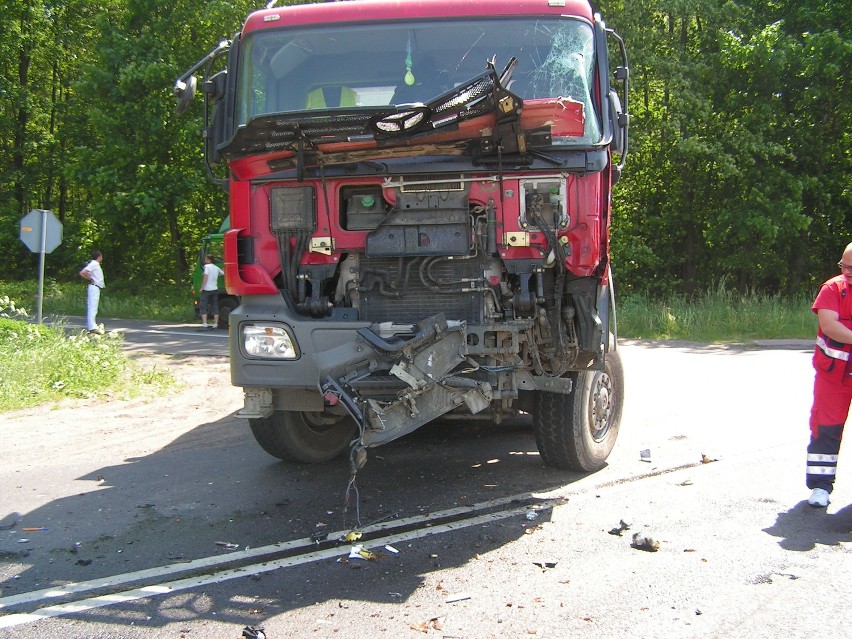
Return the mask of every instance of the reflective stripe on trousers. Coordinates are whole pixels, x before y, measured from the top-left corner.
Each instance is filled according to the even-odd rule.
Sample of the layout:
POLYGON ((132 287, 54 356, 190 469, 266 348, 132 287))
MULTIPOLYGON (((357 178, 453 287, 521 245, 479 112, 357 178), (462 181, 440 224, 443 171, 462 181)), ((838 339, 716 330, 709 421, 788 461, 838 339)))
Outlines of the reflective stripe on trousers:
POLYGON ((811 438, 807 451, 806 484, 808 488, 822 488, 831 493, 835 478, 843 429, 843 424, 834 426, 818 426, 816 435, 811 438))

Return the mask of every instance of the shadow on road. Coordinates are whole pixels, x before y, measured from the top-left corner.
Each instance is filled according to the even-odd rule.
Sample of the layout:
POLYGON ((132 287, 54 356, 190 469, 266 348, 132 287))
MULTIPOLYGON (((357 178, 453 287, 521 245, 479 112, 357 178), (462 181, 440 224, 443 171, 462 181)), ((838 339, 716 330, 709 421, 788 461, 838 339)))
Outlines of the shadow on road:
MULTIPOLYGON (((17 520, 17 527, 37 526, 49 529, 42 533, 30 533, 27 545, 13 543, 23 532, 1 532, 0 558, 8 568, 0 585, 1 597, 226 553, 217 541, 254 548, 288 540, 307 538, 318 529, 335 530, 356 527, 355 508, 343 509, 349 469, 345 459, 312 466, 284 464, 265 454, 251 437, 246 424, 230 416, 214 422, 202 424, 149 455, 98 468, 76 478, 73 495, 57 499, 31 512, 7 514, 1 523, 17 520)), ((400 603, 422 586, 427 573, 465 564, 482 553, 518 539, 549 519, 550 511, 544 509, 534 523, 521 515, 507 522, 461 530, 419 540, 378 561, 341 564, 332 559, 229 581, 225 587, 199 593, 191 590, 152 599, 117 604, 96 611, 99 623, 156 627, 179 620, 202 618, 214 610, 219 620, 242 624, 262 623, 264 617, 332 599, 400 603)), ((559 472, 544 466, 537 452, 529 420, 517 419, 499 426, 443 422, 422 429, 398 441, 370 451, 368 462, 357 476, 361 525, 377 520, 410 517, 528 492, 543 492, 572 483, 584 475, 559 472)), ((2 609, 4 613, 34 610, 34 603, 2 609)), ((341 546, 341 557, 348 555, 348 546, 341 546)))
POLYGON ((824 509, 813 508, 806 501, 802 501, 786 512, 779 512, 775 524, 763 531, 780 538, 779 545, 786 550, 797 551, 810 551, 817 545, 838 546, 842 543, 852 542, 852 505, 848 505, 834 513, 829 513, 824 509))

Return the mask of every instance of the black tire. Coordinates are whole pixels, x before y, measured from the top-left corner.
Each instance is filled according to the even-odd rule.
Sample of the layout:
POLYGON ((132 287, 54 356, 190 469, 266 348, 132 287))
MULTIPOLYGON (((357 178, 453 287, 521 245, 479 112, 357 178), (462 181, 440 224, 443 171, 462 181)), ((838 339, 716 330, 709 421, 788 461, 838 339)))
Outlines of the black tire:
POLYGON ((566 395, 540 391, 535 391, 533 423, 537 446, 545 464, 554 468, 584 472, 594 472, 603 468, 616 442, 623 409, 624 377, 622 363, 616 350, 606 354, 605 370, 601 371, 584 371, 572 375, 574 385, 571 393, 566 395))
POLYGON ((234 309, 236 309, 239 304, 238 299, 230 296, 225 297, 220 297, 218 302, 219 308, 219 317, 218 324, 219 328, 226 329, 228 328, 229 316, 234 309))
POLYGON ((267 453, 284 461, 304 463, 318 463, 331 460, 347 450, 356 433, 356 425, 350 417, 333 416, 326 413, 283 411, 276 411, 268 418, 249 419, 250 426, 255 439, 267 453))

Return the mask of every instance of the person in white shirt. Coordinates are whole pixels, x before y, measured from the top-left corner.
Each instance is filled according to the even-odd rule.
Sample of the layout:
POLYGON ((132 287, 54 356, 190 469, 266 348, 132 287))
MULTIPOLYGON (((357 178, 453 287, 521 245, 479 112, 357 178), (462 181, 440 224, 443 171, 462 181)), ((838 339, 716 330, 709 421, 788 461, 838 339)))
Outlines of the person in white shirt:
POLYGON ((218 295, 218 277, 223 274, 223 270, 214 263, 215 259, 213 255, 208 254, 205 258, 205 262, 201 288, 201 294, 199 302, 199 309, 202 322, 200 330, 215 330, 218 325, 219 316, 218 295), (208 325, 208 314, 212 315, 212 324, 208 325))
POLYGON ((103 271, 101 265, 103 258, 101 252, 96 250, 92 254, 92 259, 79 273, 81 277, 88 281, 87 290, 87 330, 90 332, 103 333, 103 328, 97 324, 96 319, 98 311, 101 290, 105 288, 103 271))

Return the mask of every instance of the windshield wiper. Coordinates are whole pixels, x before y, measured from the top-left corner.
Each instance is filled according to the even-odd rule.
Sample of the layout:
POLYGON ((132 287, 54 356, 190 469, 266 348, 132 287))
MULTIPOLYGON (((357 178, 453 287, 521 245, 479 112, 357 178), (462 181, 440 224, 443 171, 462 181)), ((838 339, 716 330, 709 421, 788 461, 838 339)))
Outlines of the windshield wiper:
POLYGON ((238 157, 258 153, 265 153, 288 150, 295 151, 300 143, 310 148, 314 148, 319 144, 346 142, 373 141, 373 136, 366 126, 368 122, 380 109, 362 108, 337 109, 333 112, 323 111, 303 111, 264 115, 253 118, 246 124, 239 127, 232 138, 219 148, 222 153, 234 157, 238 157))
POLYGON ((488 70, 464 83, 424 103, 403 104, 371 118, 367 124, 377 141, 405 137, 412 137, 437 132, 441 129, 484 115, 495 114, 499 122, 505 118, 518 119, 523 106, 523 99, 506 89, 504 83, 509 81, 518 61, 513 57, 498 77, 493 59, 487 62, 488 70))
POLYGON ((258 116, 238 128, 233 137, 218 149, 223 155, 236 158, 254 154, 290 151, 296 154, 296 165, 302 167, 321 153, 320 146, 337 143, 375 143, 382 147, 390 147, 413 138, 430 136, 452 130, 462 122, 486 115, 496 115, 495 135, 491 142, 514 153, 518 146, 517 141, 520 115, 524 100, 504 87, 517 63, 513 57, 499 76, 496 72, 493 60, 488 62, 488 70, 453 89, 438 96, 426 103, 405 104, 392 107, 368 107, 340 108, 329 111, 308 110, 258 116), (503 143, 505 134, 511 138, 503 143))

